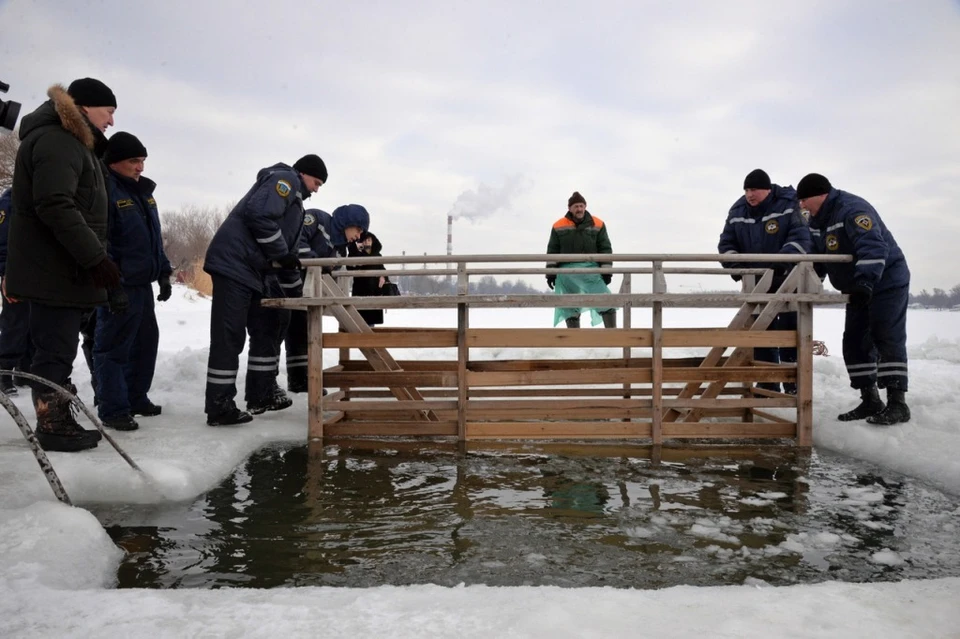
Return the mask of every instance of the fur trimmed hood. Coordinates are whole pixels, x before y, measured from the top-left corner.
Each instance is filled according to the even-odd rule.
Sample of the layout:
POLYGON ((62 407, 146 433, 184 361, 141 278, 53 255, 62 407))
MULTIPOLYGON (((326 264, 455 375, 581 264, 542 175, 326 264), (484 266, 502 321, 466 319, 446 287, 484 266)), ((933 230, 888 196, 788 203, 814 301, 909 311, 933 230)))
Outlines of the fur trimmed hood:
POLYGON ((51 101, 40 107, 34 112, 23 118, 20 129, 20 137, 22 141, 28 134, 42 126, 58 125, 74 136, 87 148, 91 150, 95 149, 97 138, 92 127, 63 85, 57 84, 49 88, 47 94, 51 101))

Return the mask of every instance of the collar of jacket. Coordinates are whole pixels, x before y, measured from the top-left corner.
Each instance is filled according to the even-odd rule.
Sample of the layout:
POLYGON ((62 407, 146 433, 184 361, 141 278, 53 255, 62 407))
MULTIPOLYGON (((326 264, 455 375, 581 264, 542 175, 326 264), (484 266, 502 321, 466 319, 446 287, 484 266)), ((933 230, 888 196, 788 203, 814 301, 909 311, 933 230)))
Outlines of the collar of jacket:
POLYGON ((565 217, 573 222, 576 226, 593 225, 593 220, 592 216, 589 211, 585 211, 584 217, 582 221, 577 221, 572 212, 568 211, 565 216, 565 217))
POLYGON ((824 201, 819 212, 816 216, 810 216, 809 223, 813 228, 822 229, 827 227, 832 219, 839 192, 837 189, 832 189, 824 201))
POLYGON ((110 175, 127 189, 131 191, 147 197, 152 195, 156 187, 156 183, 150 179, 142 175, 138 181, 122 175, 109 168, 110 175))
POLYGON ((106 139, 103 134, 92 126, 63 86, 57 83, 49 88, 47 94, 52 101, 63 128, 75 136, 90 150, 95 150, 97 143, 97 137, 94 132, 99 133, 105 144, 106 139))

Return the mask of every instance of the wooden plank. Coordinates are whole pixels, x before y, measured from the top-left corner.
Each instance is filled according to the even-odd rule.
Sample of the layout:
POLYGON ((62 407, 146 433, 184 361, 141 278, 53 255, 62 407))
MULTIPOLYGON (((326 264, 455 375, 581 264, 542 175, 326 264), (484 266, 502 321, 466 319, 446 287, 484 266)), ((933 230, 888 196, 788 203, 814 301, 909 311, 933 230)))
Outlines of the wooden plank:
POLYGON ((779 423, 787 423, 796 424, 792 420, 776 415, 763 410, 755 409, 752 411, 755 416, 772 422, 779 423))
POLYGON ((326 338, 327 348, 440 348, 457 346, 457 331, 452 329, 436 329, 431 331, 413 332, 394 332, 332 333, 326 338))
POLYGON ((791 397, 780 399, 745 398, 733 399, 705 399, 696 398, 672 399, 667 399, 663 401, 664 406, 680 408, 735 408, 739 409, 758 408, 791 408, 795 406, 795 399, 791 397))
MULTIPOLYGON (((797 445, 806 448, 812 447, 813 440, 813 308, 810 304, 801 304, 798 311, 798 324, 797 328, 798 344, 798 359, 797 366, 799 373, 797 379, 797 420, 798 424, 797 445)), ((802 271, 804 275, 803 290, 808 291, 821 289, 822 285, 813 270, 812 266, 808 264, 803 264, 794 270, 802 271)))
POLYGON ((773 424, 736 422, 732 423, 707 422, 693 423, 682 422, 676 423, 664 424, 664 436, 670 438, 793 438, 796 434, 796 425, 791 423, 782 423, 773 424))
POLYGON ((601 421, 591 422, 467 422, 467 439, 472 440, 482 439, 529 438, 539 439, 558 438, 595 439, 618 439, 645 438, 650 436, 650 423, 638 422, 601 421))
POLYGON ((308 360, 308 439, 323 438, 324 434, 323 377, 322 350, 323 350, 322 311, 319 306, 307 310, 308 360))
MULTIPOLYGON (((662 445, 662 430, 664 410, 663 401, 663 384, 665 380, 663 362, 664 335, 663 322, 663 303, 654 303, 652 313, 652 329, 653 337, 652 360, 652 423, 651 430, 654 446, 662 445)), ((666 293, 666 288, 665 278, 662 272, 663 263, 658 261, 653 263, 654 276, 653 289, 655 293, 666 293)))
POLYGON ((448 401, 444 400, 410 400, 406 401, 394 400, 378 400, 368 401, 352 399, 348 401, 329 401, 325 403, 325 409, 329 411, 367 411, 387 413, 394 413, 398 411, 419 410, 457 410, 458 402, 453 400, 448 401))
MULTIPOLYGON (((652 368, 652 358, 638 358, 634 357, 625 365, 623 358, 611 359, 579 359, 483 360, 473 359, 468 365, 470 370, 479 372, 500 371, 561 370, 582 370, 612 368, 621 368, 648 369, 652 368)), ((440 371, 455 372, 457 368, 457 360, 396 360, 400 369, 407 371, 440 371)), ((665 358, 662 365, 667 368, 692 367, 700 366, 702 357, 683 357, 681 358, 665 358)), ((373 371, 373 367, 366 361, 355 360, 346 363, 336 369, 327 368, 325 372, 352 371, 373 371)), ((720 364, 726 361, 721 357, 720 364)))
POLYGON ((590 408, 572 408, 560 410, 556 409, 530 408, 506 409, 500 408, 471 409, 467 411, 468 421, 474 422, 485 421, 528 420, 560 421, 567 420, 624 420, 629 421, 633 418, 650 419, 652 410, 650 407, 608 408, 594 407, 590 408))
POLYGON ((372 421, 366 422, 342 421, 327 428, 326 437, 359 436, 395 437, 400 436, 448 436, 455 437, 457 433, 457 425, 455 421, 431 422, 402 422, 384 421, 380 422, 372 421))
POLYGON ((796 379, 796 368, 792 366, 783 366, 764 368, 745 366, 727 366, 720 367, 700 368, 676 368, 664 369, 663 378, 667 382, 689 382, 693 381, 706 382, 737 382, 746 380, 767 382, 768 381, 792 381, 796 379))
POLYGON ((578 371, 572 371, 490 372, 478 372, 468 371, 467 376, 468 385, 472 387, 498 386, 539 385, 562 385, 650 383, 652 379, 652 374, 650 370, 616 369, 612 370, 591 370, 588 376, 578 371))
POLYGON ((458 358, 457 381, 457 402, 458 408, 457 412, 458 436, 458 441, 465 441, 466 437, 467 409, 469 378, 467 372, 467 367, 469 359, 468 326, 469 317, 467 304, 460 304, 458 308, 458 325, 457 336, 458 358))
MULTIPOLYGON (((539 399, 569 397, 595 398, 602 397, 622 397, 622 390, 613 388, 579 388, 554 387, 550 388, 470 388, 470 398, 525 398, 534 397, 539 399)), ((383 390, 351 389, 350 398, 381 398, 394 397, 389 391, 383 390)), ((457 389, 423 389, 422 394, 425 398, 432 397, 457 397, 457 389)), ((730 396, 743 396, 744 389, 733 387, 723 389, 720 394, 730 396)), ((652 392, 651 387, 634 387, 632 392, 634 396, 651 396, 652 392)), ((663 392, 664 396, 677 396, 682 389, 674 387, 664 387, 663 392)))
POLYGON ((466 336, 470 347, 499 348, 566 348, 570 347, 585 348, 611 348, 624 346, 635 347, 648 347, 653 343, 650 329, 611 329, 574 331, 562 329, 517 328, 519 329, 471 329, 466 336))
POLYGON ((749 330, 735 330, 719 328, 674 328, 663 330, 664 347, 681 347, 685 348, 698 347, 751 347, 797 347, 797 335, 792 331, 765 331, 761 333, 749 330))
MULTIPOLYGON (((418 371, 414 372, 400 371, 355 372, 333 373, 327 375, 327 383, 332 386, 365 387, 412 388, 419 387, 457 387, 457 375, 453 373, 418 371)), ((414 400, 413 394, 398 398, 402 400, 414 400)), ((420 401, 424 398, 420 396, 416 401, 420 401)))
MULTIPOLYGON (((626 331, 632 329, 632 302, 626 302, 623 308, 623 327, 626 331)), ((620 292, 629 295, 632 291, 632 275, 629 273, 625 273, 622 278, 620 292)), ((632 356, 632 348, 625 346, 622 349, 622 359, 624 367, 629 367, 632 356)), ((624 392, 623 397, 629 399, 632 395, 631 391, 632 385, 624 382, 623 387, 624 392)))
POLYGON ((544 399, 538 395, 531 399, 510 400, 470 399, 467 403, 468 410, 486 410, 490 409, 521 410, 527 409, 538 410, 569 410, 581 408, 586 409, 617 409, 650 408, 653 403, 648 399, 623 399, 619 398, 611 399, 601 398, 579 399, 558 399, 554 398, 544 399))

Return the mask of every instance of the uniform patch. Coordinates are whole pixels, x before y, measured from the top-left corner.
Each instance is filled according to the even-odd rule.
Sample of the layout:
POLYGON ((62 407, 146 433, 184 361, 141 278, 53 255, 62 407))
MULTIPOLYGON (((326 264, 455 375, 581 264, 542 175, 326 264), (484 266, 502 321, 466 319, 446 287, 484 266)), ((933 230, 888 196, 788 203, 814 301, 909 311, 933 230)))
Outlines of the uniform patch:
POLYGON ((803 220, 809 223, 810 216, 810 212, 806 209, 802 209, 800 213, 803 220))
POLYGON ((315 215, 307 213, 309 214, 305 214, 304 219, 304 225, 309 226, 313 225, 316 221, 315 215))
POLYGON ((869 215, 862 214, 854 217, 854 223, 865 231, 870 231, 872 228, 872 220, 869 215))
POLYGON ((0 210, 0 224, 3 224, 6 218, 6 211, 4 210, 0 210))
POLYGON ((156 207, 156 202, 154 198, 152 197, 147 200, 147 204, 151 206, 156 207))
POLYGON ((116 201, 116 206, 121 209, 124 208, 133 207, 134 203, 132 199, 122 199, 116 201))
POLYGON ((769 220, 765 225, 765 229, 768 234, 774 234, 778 233, 779 229, 779 223, 775 220, 769 220))
POLYGON ((826 248, 831 251, 836 251, 839 247, 839 243, 838 239, 836 235, 831 234, 826 237, 826 248))
POLYGON ((284 180, 279 180, 276 185, 276 190, 278 194, 282 197, 286 198, 290 193, 292 189, 290 184, 284 180))

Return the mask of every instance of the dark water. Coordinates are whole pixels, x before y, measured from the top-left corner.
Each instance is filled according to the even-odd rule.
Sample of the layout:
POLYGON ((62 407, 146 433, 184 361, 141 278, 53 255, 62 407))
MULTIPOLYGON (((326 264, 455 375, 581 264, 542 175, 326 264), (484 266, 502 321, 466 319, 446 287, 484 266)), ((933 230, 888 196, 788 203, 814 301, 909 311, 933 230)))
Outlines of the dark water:
POLYGON ((602 446, 517 446, 458 452, 454 445, 378 443, 318 448, 268 448, 258 452, 221 485, 193 503, 151 508, 93 509, 127 555, 118 572, 119 587, 176 588, 400 585, 429 583, 450 586, 460 584, 640 587, 740 584, 760 580, 777 585, 828 580, 873 581, 960 576, 960 500, 917 481, 836 455, 805 455, 793 449, 727 450, 664 450, 651 459, 651 448, 602 446))

